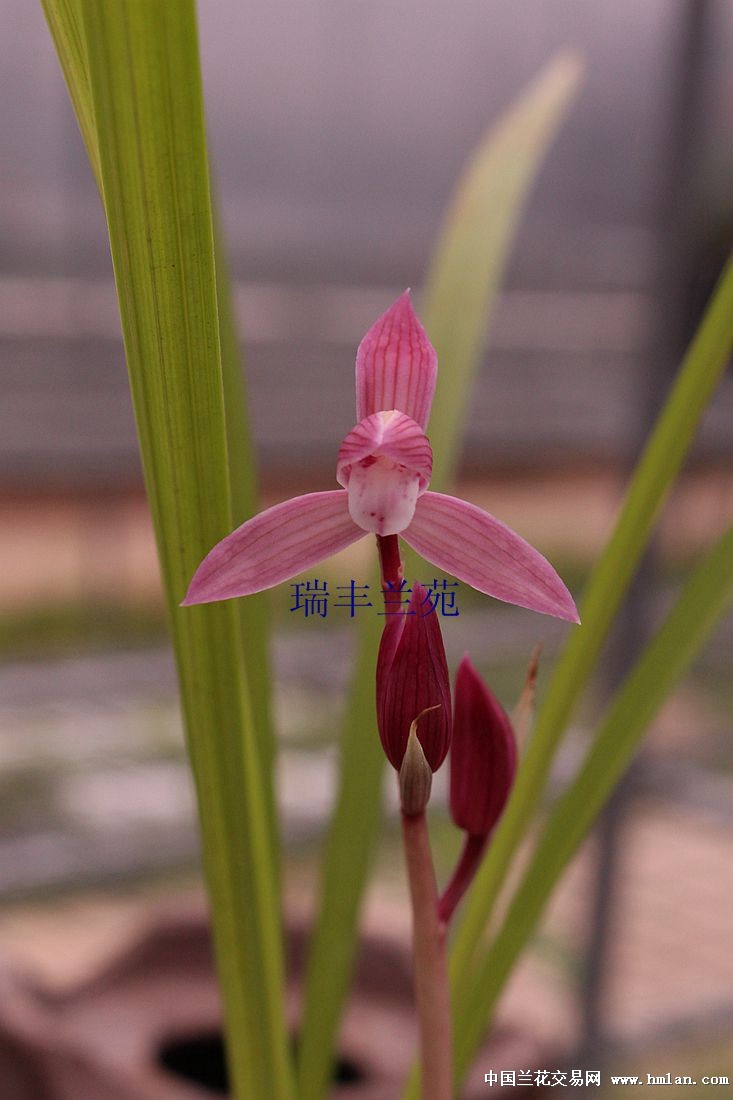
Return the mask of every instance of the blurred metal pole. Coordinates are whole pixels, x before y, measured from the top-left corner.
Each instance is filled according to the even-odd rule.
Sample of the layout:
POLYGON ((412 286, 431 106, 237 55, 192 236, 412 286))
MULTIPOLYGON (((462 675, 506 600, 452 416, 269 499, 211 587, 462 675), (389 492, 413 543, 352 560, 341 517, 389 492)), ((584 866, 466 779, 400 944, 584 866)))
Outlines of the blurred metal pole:
MULTIPOLYGON (((656 202, 658 247, 657 287, 652 351, 639 399, 637 424, 632 428, 631 454, 637 457, 657 414, 693 329, 692 296, 695 256, 694 228, 695 204, 694 186, 705 67, 705 46, 710 33, 711 0, 683 0, 678 7, 680 23, 676 55, 672 60, 667 110, 662 114, 666 132, 662 140, 656 202)), ((623 865, 624 832, 635 795, 641 785, 642 758, 636 759, 615 791, 596 829, 597 858, 590 907, 590 930, 581 991, 581 1027, 579 1064, 602 1069, 607 1042, 606 999, 618 910, 619 880, 623 865)), ((650 634, 655 563, 653 546, 643 561, 621 611, 608 649, 604 690, 609 698, 628 673, 650 634)))

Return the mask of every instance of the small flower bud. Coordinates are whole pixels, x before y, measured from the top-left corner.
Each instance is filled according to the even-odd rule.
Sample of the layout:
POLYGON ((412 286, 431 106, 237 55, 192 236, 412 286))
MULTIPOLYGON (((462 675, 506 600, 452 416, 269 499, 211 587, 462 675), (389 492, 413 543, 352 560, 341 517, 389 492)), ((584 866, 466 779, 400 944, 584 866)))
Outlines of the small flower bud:
POLYGON ((381 639, 376 671, 378 728, 384 750, 393 767, 399 771, 406 751, 410 730, 416 716, 423 716, 416 734, 430 769, 434 772, 440 767, 448 751, 451 731, 451 706, 449 677, 438 616, 429 609, 427 592, 420 584, 414 583, 407 615, 389 615, 381 639))
POLYGON ((406 750, 399 771, 399 784, 402 813, 410 816, 423 813, 429 801, 432 784, 432 772, 416 733, 417 723, 422 715, 411 724, 406 750))
POLYGON ((457 670, 455 689, 455 712, 451 751, 450 808, 454 823, 470 835, 484 836, 490 833, 504 809, 515 775, 517 759, 516 745, 510 720, 497 700, 478 676, 468 657, 464 656, 457 670))

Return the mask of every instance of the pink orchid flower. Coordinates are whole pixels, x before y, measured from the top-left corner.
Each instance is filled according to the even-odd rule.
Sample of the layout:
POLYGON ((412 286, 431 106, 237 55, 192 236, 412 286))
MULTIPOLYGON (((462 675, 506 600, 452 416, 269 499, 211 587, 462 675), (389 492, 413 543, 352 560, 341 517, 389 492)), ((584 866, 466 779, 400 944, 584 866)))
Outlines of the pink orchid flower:
POLYGON ((380 536, 399 535, 422 556, 444 572, 497 599, 578 623, 577 607, 564 584, 547 560, 507 526, 471 503, 427 490, 432 470, 432 451, 425 433, 436 383, 437 356, 413 309, 408 290, 372 326, 361 341, 356 357, 356 408, 358 423, 342 442, 337 459, 336 475, 340 490, 311 493, 285 501, 253 517, 216 545, 197 569, 183 604, 190 605, 252 594, 287 580, 370 533, 380 536))

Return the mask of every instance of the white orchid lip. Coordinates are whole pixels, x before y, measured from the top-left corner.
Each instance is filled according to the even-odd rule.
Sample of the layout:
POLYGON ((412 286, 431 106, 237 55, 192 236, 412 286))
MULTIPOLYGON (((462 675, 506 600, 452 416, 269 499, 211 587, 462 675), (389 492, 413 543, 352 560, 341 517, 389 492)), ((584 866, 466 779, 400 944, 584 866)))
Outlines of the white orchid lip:
POLYGON ((356 524, 364 530, 383 536, 401 533, 411 522, 414 515, 420 487, 420 478, 418 474, 384 456, 365 458, 351 468, 347 491, 349 513, 356 524))

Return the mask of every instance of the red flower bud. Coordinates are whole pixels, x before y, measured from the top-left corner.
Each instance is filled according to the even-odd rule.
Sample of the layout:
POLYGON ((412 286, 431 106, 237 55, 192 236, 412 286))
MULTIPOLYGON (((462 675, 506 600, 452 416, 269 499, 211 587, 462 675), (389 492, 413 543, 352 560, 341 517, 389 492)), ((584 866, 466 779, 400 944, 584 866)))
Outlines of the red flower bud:
POLYGON ((485 836, 493 829, 505 806, 515 775, 517 763, 517 750, 511 722, 498 701, 480 678, 466 654, 458 667, 455 685, 455 707, 450 770, 450 809, 455 824, 470 835, 485 836))
POLYGON ((422 714, 416 728, 417 736, 431 770, 435 772, 441 765, 448 751, 451 733, 451 702, 449 677, 441 632, 437 613, 430 608, 426 590, 417 582, 413 587, 407 614, 389 614, 381 639, 376 672, 378 727, 383 748, 392 766, 399 771, 404 757, 411 725, 422 714))

